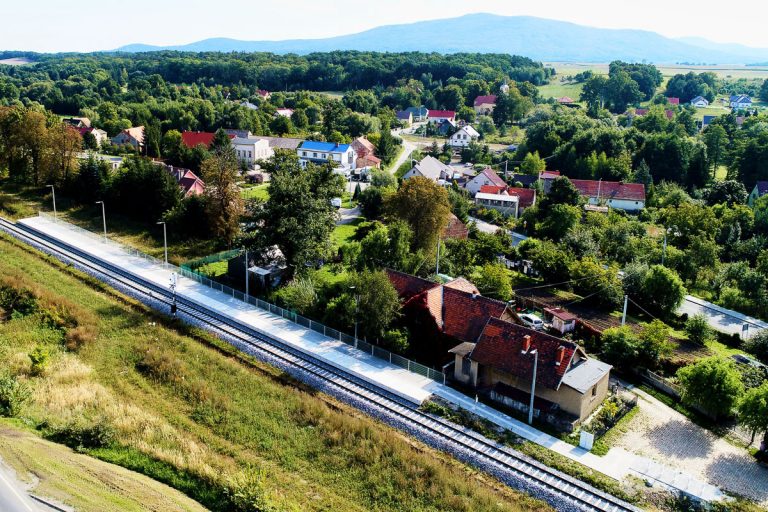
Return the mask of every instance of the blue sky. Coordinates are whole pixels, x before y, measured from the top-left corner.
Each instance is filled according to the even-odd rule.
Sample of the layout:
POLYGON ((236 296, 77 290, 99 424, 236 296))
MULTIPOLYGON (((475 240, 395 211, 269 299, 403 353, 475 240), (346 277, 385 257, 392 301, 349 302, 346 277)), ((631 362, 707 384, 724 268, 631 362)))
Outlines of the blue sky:
POLYGON ((687 0, 526 0, 486 0, 471 2, 456 0, 213 0, 131 0, 127 2, 110 2, 102 0, 39 0, 33 1, 3 0, 0 36, 0 50, 69 51, 87 51, 111 49, 130 43, 165 44, 181 44, 211 37, 227 37, 244 40, 315 38, 352 33, 382 25, 452 17, 473 12, 487 12, 504 15, 530 15, 607 28, 632 28, 652 30, 671 37, 699 36, 720 42, 732 42, 768 48, 768 31, 764 27, 765 4, 754 0, 738 2, 738 14, 730 18, 727 4, 718 3, 716 8, 707 8, 707 2, 687 0))

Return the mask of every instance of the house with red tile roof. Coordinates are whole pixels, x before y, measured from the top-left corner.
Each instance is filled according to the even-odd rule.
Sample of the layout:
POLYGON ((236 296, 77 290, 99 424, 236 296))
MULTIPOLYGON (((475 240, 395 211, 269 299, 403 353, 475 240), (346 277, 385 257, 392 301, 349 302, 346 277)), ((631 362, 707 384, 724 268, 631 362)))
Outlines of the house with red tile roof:
POLYGON ((170 166, 166 166, 166 170, 172 175, 179 185, 182 191, 183 197, 188 197, 202 195, 205 190, 205 184, 192 170, 170 166))
POLYGON ((613 182, 600 180, 583 180, 573 179, 571 181, 583 197, 587 198, 589 205, 602 205, 630 212, 636 212, 644 208, 646 198, 644 185, 636 183, 613 182))
MULTIPOLYGON (((479 290, 466 280, 460 278, 446 284, 442 284, 388 269, 387 274, 403 304, 403 316, 425 332, 430 327, 441 340, 434 347, 451 346, 447 352, 453 356, 453 378, 500 402, 523 411, 527 411, 533 374, 534 352, 538 354, 534 414, 549 422, 560 411, 565 413, 565 424, 570 427, 587 418, 607 395, 610 366, 589 357, 577 344, 519 325, 516 313, 507 303, 479 295, 479 290)), ((563 426, 563 417, 561 413, 558 424, 563 426)))
POLYGON ((565 96, 563 97, 557 98, 557 100, 556 100, 559 104, 563 104, 567 105, 575 103, 574 102, 574 101, 571 97, 565 96))
POLYGON ((431 123, 440 123, 444 121, 447 121, 451 123, 455 123, 455 111, 443 110, 428 110, 427 121, 431 123))
POLYGON ((487 168, 466 183, 465 188, 473 196, 479 192, 481 187, 491 185, 499 187, 506 187, 507 185, 505 181, 491 168, 487 168))
POLYGON ((380 168, 381 164, 381 159, 375 156, 375 146, 366 137, 359 137, 352 141, 351 145, 357 154, 356 168, 372 167, 376 168, 380 168))
POLYGON ((475 112, 479 115, 490 115, 493 113, 496 103, 497 99, 497 95, 480 95, 475 98, 473 105, 475 112))
MULTIPOLYGON (((611 366, 598 360, 588 357, 584 350, 575 343, 496 318, 489 318, 476 343, 465 343, 452 349, 455 358, 454 376, 495 400, 526 413, 536 365, 535 384, 534 417, 553 423, 556 411, 562 411, 567 415, 571 428, 586 419, 607 396, 611 366)), ((557 426, 564 425, 561 419, 557 426)))
POLYGON ((269 91, 260 89, 258 90, 257 91, 257 95, 263 99, 263 100, 267 100, 271 97, 271 93, 269 91))
MULTIPOLYGON (((210 132, 186 131, 181 133, 182 139, 182 144, 191 149, 199 145, 203 145, 206 149, 210 147, 216 133, 210 132)), ((233 133, 228 135, 229 139, 234 139, 236 135, 233 133)))
POLYGON ((535 189, 493 185, 483 185, 475 196, 475 203, 489 209, 495 209, 505 215, 512 215, 516 218, 520 215, 528 208, 534 205, 536 200, 536 193, 535 189))
POLYGON ((667 97, 666 99, 670 105, 679 105, 680 103, 680 99, 677 97, 667 97))

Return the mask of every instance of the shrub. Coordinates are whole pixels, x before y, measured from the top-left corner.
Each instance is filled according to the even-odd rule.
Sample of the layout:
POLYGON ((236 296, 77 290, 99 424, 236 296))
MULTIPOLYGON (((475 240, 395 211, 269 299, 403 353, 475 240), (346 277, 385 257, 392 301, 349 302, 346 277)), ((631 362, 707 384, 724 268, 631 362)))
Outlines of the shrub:
POLYGON ((382 337, 382 342, 386 348, 393 352, 402 354, 408 350, 409 346, 407 331, 394 329, 386 331, 382 337))
POLYGON ((31 391, 24 383, 20 382, 15 378, 10 376, 2 376, 0 379, 0 415, 10 417, 16 417, 19 413, 23 405, 28 401, 31 396, 31 391))
POLYGON ((66 445, 77 450, 100 448, 108 446, 112 443, 115 437, 115 430, 105 419, 101 418, 93 422, 87 422, 81 419, 75 420, 64 425, 53 427, 49 430, 46 437, 52 440, 66 445))
POLYGON ((50 357, 49 350, 43 346, 39 345, 28 355, 31 361, 31 375, 42 375, 47 367, 50 357))
POLYGON ((155 345, 145 345, 140 351, 138 360, 135 365, 136 369, 144 375, 164 383, 177 385, 183 382, 187 372, 184 363, 170 351, 155 345))
POLYGON ((263 471, 253 468, 249 468, 244 472, 240 473, 229 479, 226 485, 225 494, 229 502, 232 511, 237 512, 271 512, 277 510, 267 495, 264 485, 265 476, 263 471))
POLYGON ((712 340, 714 336, 714 331, 709 325, 706 316, 702 314, 697 314, 688 319, 685 325, 685 331, 687 334, 690 341, 699 345, 703 345, 712 340))
POLYGON ((768 330, 760 330, 744 344, 744 348, 762 362, 768 365, 768 330))
POLYGON ((67 350, 74 351, 78 351, 85 345, 93 341, 96 337, 98 332, 95 326, 89 325, 81 325, 74 328, 68 329, 65 336, 64 343, 67 350))

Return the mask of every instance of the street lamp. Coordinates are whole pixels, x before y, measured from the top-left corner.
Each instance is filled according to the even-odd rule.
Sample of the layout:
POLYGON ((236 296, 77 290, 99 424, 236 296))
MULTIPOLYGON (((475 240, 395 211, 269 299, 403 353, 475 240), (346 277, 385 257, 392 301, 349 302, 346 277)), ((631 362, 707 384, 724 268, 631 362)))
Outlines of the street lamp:
POLYGON ((536 349, 531 350, 529 346, 522 351, 523 355, 527 355, 530 354, 534 356, 533 376, 532 377, 530 397, 528 420, 529 425, 532 424, 533 418, 534 405, 535 389, 537 373, 538 355, 538 350, 536 349))
MULTIPOLYGON (((359 293, 355 293, 355 303, 356 303, 354 323, 354 330, 355 348, 357 348, 358 342, 358 316, 360 297, 359 293)), ((353 285, 348 287, 351 290, 356 290, 356 286, 353 285)))
POLYGON ((166 268, 168 264, 168 258, 167 239, 167 235, 166 222, 164 221, 159 221, 158 220, 157 225, 161 225, 161 223, 163 227, 164 243, 164 261, 166 268))
POLYGON ((98 201, 94 204, 101 204, 103 221, 103 225, 104 239, 105 243, 107 243, 107 230, 106 225, 105 206, 104 201, 98 201))
POLYGON ((55 221, 57 221, 57 213, 56 204, 55 193, 55 189, 54 185, 50 184, 45 186, 51 188, 53 206, 54 218, 55 221))

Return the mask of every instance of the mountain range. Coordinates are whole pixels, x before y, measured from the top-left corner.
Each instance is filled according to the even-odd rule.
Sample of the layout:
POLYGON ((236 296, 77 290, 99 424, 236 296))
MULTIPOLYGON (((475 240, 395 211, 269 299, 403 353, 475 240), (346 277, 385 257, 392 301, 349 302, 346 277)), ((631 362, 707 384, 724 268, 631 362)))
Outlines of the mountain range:
POLYGON ((562 21, 526 16, 504 16, 479 13, 453 18, 384 26, 353 34, 320 39, 297 39, 277 41, 258 40, 248 41, 223 38, 214 38, 177 46, 155 46, 143 44, 131 44, 115 50, 122 52, 141 52, 165 50, 200 52, 263 52, 303 54, 338 50, 383 51, 395 52, 416 51, 445 53, 472 52, 518 54, 542 61, 605 62, 616 60, 669 63, 745 64, 768 60, 768 49, 753 48, 741 45, 717 43, 700 38, 669 38, 651 31, 628 29, 609 29, 590 27, 562 21))

